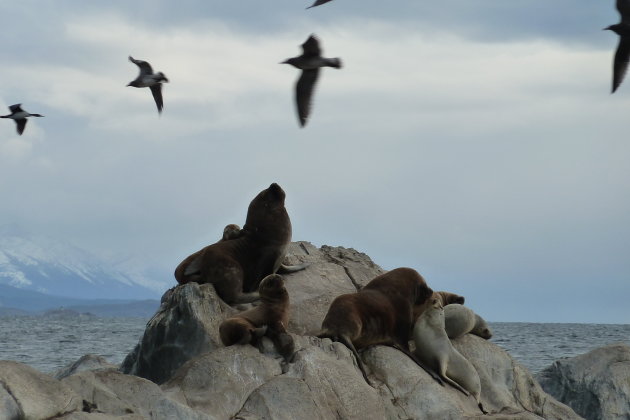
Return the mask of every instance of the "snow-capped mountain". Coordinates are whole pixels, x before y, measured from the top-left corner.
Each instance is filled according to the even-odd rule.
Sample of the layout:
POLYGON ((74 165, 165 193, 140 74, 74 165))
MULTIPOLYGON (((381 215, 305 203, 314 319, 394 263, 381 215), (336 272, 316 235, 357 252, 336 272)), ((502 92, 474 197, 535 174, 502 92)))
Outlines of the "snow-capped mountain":
POLYGON ((17 288, 53 295, 85 299, 137 299, 158 298, 170 286, 166 278, 150 280, 146 270, 137 264, 118 264, 107 262, 80 248, 45 236, 36 235, 9 228, 2 228, 0 232, 0 283, 17 288))

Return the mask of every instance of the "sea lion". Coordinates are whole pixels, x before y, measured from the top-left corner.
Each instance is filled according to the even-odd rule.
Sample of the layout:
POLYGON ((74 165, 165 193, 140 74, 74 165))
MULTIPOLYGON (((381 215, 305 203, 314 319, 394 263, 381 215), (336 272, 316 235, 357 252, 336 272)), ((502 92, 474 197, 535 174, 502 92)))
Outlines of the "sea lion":
POLYGON ((278 184, 274 183, 254 197, 249 206, 245 225, 235 239, 221 240, 198 251, 183 260, 175 270, 175 278, 181 285, 192 281, 200 283, 212 283, 218 295, 228 304, 253 302, 259 298, 257 289, 261 279, 270 274, 276 273, 285 256, 287 246, 291 239, 291 223, 284 205, 285 193, 278 184))
POLYGON ((359 367, 367 383, 371 385, 361 358, 357 350, 376 344, 390 345, 402 351, 414 360, 414 356, 409 349, 409 342, 413 325, 413 307, 422 303, 433 294, 420 273, 410 268, 397 268, 375 278, 356 293, 343 294, 333 300, 322 323, 322 329, 317 336, 321 338, 330 338, 347 346, 355 356, 359 367))
POLYGON ((468 308, 459 304, 448 304, 444 306, 445 322, 445 329, 448 335, 448 337, 452 339, 457 338, 467 333, 471 333, 486 339, 490 339, 492 336, 492 332, 484 319, 468 308))
POLYGON ((224 229, 222 237, 220 241, 225 241, 233 239, 235 239, 241 236, 242 232, 242 231, 239 225, 235 224, 228 224, 224 229))
POLYGON ((443 306, 454 303, 464 304, 465 300, 465 296, 458 295, 450 292, 442 291, 435 291, 430 298, 426 300, 423 304, 417 305, 414 306, 414 322, 424 311, 427 307, 431 305, 432 298, 437 298, 441 300, 443 306))
POLYGON ((294 353, 294 342, 292 337, 287 333, 285 328, 288 323, 289 311, 289 296, 282 277, 276 274, 272 274, 265 277, 259 285, 260 304, 253 308, 226 319, 220 325, 219 329, 221 340, 226 347, 236 344, 249 344, 256 345, 261 337, 265 335, 271 338, 278 352, 288 361, 294 353))
MULTIPOLYGON (((224 229, 222 239, 219 241, 224 241, 228 240, 235 239, 241 236, 242 232, 241 228, 235 224, 228 224, 224 229)), ((276 272, 283 274, 287 274, 295 272, 300 271, 310 266, 310 263, 304 263, 296 265, 287 265, 282 263, 276 272)))
POLYGON ((445 321, 444 310, 441 301, 438 297, 431 297, 431 303, 417 320, 413 329, 413 339, 415 343, 415 354, 427 369, 434 371, 445 381, 468 396, 473 395, 481 411, 486 414, 480 399, 481 382, 478 373, 472 364, 454 348, 444 329, 445 321))

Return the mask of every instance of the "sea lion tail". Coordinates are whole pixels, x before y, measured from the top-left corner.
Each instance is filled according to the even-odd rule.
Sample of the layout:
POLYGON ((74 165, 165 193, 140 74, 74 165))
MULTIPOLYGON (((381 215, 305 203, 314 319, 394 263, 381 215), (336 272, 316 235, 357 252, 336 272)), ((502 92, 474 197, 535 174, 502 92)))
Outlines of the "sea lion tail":
POLYGON ((277 273, 282 274, 287 274, 292 273, 306 269, 311 264, 309 263, 301 263, 303 264, 295 265, 289 265, 281 264, 277 271, 277 273))

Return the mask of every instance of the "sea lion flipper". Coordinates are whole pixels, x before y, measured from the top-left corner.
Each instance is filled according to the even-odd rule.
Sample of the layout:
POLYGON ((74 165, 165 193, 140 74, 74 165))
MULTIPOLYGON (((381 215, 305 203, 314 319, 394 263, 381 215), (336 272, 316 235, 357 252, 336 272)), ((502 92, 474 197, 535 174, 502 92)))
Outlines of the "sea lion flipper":
POLYGON ((424 364, 417 356, 406 349, 397 344, 394 344, 393 347, 397 348, 408 356, 415 361, 417 365, 421 367, 424 370, 434 379, 441 385, 444 386, 444 383, 442 379, 439 374, 435 372, 424 364))
POLYGON ((184 276, 189 276, 191 275, 200 273, 201 271, 202 260, 201 255, 199 255, 191 261, 186 267, 184 270, 184 276))
POLYGON ((276 273, 283 274, 287 274, 303 270, 310 266, 310 263, 301 263, 303 264, 293 265, 289 265, 281 264, 278 269, 276 273))
POLYGON ((260 298, 259 292, 255 292, 245 293, 241 293, 237 295, 233 301, 233 303, 251 303, 261 299, 260 298))
POLYGON ((349 348, 354 355, 357 361, 358 366, 360 370, 363 375, 365 380, 369 385, 373 387, 373 386, 367 375, 363 362, 359 354, 356 349, 351 340, 347 337, 342 334, 338 336, 338 341, 345 345, 345 346, 349 348))

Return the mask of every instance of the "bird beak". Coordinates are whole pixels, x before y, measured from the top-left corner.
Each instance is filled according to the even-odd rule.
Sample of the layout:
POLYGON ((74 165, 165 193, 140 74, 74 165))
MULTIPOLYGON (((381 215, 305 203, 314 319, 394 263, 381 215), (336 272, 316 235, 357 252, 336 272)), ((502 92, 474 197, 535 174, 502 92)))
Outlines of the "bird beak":
POLYGON ((286 60, 279 63, 280 64, 288 64, 288 60, 286 60))

